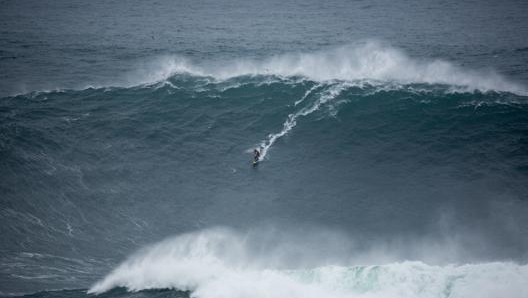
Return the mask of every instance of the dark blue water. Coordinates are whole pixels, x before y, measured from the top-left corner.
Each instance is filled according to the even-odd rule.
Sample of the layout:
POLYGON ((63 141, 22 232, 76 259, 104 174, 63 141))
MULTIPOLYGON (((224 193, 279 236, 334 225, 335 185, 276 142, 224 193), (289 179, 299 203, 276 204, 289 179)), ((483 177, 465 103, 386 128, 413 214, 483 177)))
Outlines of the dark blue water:
POLYGON ((156 2, 58 1, 50 3, 24 0, 0 2, 0 236, 0 294, 34 297, 84 297, 100 293, 101 297, 483 297, 527 297, 528 223, 528 6, 524 1, 495 2, 351 1, 230 1, 156 2), (262 158, 257 167, 250 165, 254 148, 261 150, 262 158))

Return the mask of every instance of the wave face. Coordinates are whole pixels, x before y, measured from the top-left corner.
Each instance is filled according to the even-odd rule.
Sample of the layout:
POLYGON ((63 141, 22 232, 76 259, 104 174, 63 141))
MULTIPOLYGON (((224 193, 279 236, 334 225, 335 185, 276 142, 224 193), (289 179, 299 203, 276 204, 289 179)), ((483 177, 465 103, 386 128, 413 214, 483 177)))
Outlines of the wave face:
POLYGON ((417 60, 394 48, 370 42, 359 45, 308 54, 283 55, 265 60, 238 59, 229 63, 205 65, 180 58, 162 59, 163 68, 154 63, 129 78, 130 86, 46 91, 5 97, 0 100, 0 174, 1 204, 0 283, 1 294, 90 287, 90 292, 119 297, 129 295, 116 287, 133 291, 154 290, 144 295, 154 295, 166 288, 179 290, 161 294, 198 297, 322 297, 526 297, 526 263, 528 259, 528 203, 528 101, 524 88, 494 74, 468 71, 447 62, 417 60), (143 246, 191 230, 197 231, 143 249, 118 266, 118 260, 143 246), (251 166, 253 148, 262 150, 262 160, 257 167, 251 166), (258 226, 290 231, 277 238, 258 226), (246 236, 245 231, 255 228, 257 236, 246 236), (325 227, 325 232, 312 231, 309 227, 325 227), (231 229, 208 229, 215 226, 227 226, 231 229))

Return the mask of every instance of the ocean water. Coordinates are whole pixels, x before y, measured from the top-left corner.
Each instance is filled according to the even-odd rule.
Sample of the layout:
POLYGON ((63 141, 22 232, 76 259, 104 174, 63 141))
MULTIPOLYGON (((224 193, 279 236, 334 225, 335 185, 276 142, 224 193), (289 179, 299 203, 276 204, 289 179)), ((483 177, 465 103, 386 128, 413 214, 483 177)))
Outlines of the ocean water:
POLYGON ((293 298, 332 297, 528 297, 528 34, 527 1, 253 1, 224 0, 170 1, 63 1, 7 0, 0 3, 0 297, 94 297, 293 298), (255 147, 263 153, 258 167, 251 166, 255 147))

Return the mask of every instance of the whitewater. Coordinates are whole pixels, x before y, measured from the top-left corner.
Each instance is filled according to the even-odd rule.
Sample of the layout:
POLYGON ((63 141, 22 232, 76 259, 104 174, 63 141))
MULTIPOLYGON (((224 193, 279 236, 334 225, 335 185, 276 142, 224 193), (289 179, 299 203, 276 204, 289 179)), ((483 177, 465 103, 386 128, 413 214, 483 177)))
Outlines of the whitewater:
MULTIPOLYGON (((190 297, 208 298, 219 297, 337 297, 528 297, 528 290, 525 282, 528 277, 528 266, 507 262, 454 265, 429 265, 419 261, 408 261, 384 264, 343 266, 336 264, 313 267, 301 266, 302 269, 279 269, 292 262, 309 264, 318 253, 320 258, 328 253, 319 240, 329 240, 312 236, 310 242, 322 247, 305 246, 301 243, 275 243, 273 249, 263 251, 259 246, 270 247, 270 243, 264 243, 258 237, 240 234, 228 229, 216 228, 183 235, 155 244, 133 255, 102 280, 92 286, 87 293, 99 294, 115 287, 124 287, 131 291, 169 288, 190 292, 190 297)), ((388 258, 379 252, 378 258, 388 258)))
POLYGON ((220 80, 250 75, 259 75, 285 77, 301 77, 316 81, 325 82, 335 80, 352 82, 358 84, 395 84, 399 85, 416 84, 437 84, 450 86, 455 90, 471 92, 477 90, 482 92, 491 91, 504 91, 524 95, 528 94, 526 88, 518 84, 513 83, 492 71, 476 71, 466 70, 444 60, 429 60, 412 58, 399 49, 381 41, 373 40, 367 40, 343 46, 311 53, 298 53, 278 55, 261 60, 243 59, 236 59, 221 63, 215 62, 202 65, 180 56, 170 56, 160 57, 145 65, 136 73, 131 73, 127 81, 133 85, 145 84, 164 81, 177 73, 187 73, 195 76, 210 77, 220 80))

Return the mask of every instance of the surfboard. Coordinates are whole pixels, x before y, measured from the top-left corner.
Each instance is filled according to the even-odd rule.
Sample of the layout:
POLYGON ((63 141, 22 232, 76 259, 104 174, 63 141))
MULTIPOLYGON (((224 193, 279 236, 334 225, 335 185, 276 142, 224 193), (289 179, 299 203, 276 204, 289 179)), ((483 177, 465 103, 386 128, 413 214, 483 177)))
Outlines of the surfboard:
POLYGON ((257 166, 259 162, 260 161, 255 161, 255 159, 252 163, 253 167, 257 166))

